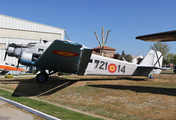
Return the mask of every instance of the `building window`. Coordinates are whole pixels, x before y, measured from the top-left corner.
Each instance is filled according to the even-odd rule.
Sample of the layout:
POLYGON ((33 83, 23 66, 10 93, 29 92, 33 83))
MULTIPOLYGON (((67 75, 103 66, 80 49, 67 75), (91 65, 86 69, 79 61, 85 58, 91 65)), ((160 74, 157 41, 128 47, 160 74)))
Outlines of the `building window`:
POLYGON ((103 52, 106 54, 113 55, 113 52, 103 52))

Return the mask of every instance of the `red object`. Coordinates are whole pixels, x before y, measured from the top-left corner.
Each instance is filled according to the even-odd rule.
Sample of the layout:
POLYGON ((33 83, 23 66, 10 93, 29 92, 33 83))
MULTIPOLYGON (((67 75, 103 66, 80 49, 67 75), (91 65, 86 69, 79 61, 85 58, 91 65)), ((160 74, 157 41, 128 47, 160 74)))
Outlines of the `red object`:
POLYGON ((108 71, 112 73, 116 72, 117 68, 115 64, 110 64, 108 67, 108 71))
POLYGON ((55 50, 51 52, 53 52, 53 53, 58 55, 68 57, 72 57, 79 56, 79 54, 77 53, 65 51, 55 50))

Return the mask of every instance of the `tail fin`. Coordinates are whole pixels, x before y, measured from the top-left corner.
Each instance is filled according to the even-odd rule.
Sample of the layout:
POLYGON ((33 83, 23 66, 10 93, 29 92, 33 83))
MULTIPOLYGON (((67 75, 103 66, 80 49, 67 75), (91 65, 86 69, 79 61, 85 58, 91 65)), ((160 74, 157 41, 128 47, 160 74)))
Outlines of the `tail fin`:
POLYGON ((158 69, 153 74, 157 73, 157 74, 161 72, 161 70, 160 70, 162 67, 163 56, 161 52, 152 50, 150 50, 150 51, 142 61, 137 67, 137 68, 134 73, 133 75, 136 76, 140 75, 141 76, 148 76, 153 70, 154 69, 158 69))
POLYGON ((150 50, 149 52, 139 65, 140 66, 146 66, 157 67, 161 68, 162 66, 163 56, 161 52, 153 50, 150 50))

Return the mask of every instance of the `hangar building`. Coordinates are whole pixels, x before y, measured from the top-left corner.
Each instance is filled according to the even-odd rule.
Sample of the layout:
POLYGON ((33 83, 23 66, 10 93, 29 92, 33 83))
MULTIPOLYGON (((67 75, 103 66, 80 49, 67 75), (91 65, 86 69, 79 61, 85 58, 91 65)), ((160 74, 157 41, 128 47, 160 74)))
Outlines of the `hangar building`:
MULTIPOLYGON (((52 41, 56 39, 60 39, 62 40, 64 39, 64 35, 65 31, 66 30, 58 28, 42 24, 29 21, 21 19, 8 16, 0 14, 0 64, 4 62, 4 57, 6 48, 8 44, 9 43, 22 44, 24 45, 29 43, 30 42, 39 42, 41 38, 41 40, 47 40, 52 42, 52 41)), ((5 63, 17 65, 17 59, 13 57, 8 57, 7 55, 5 62, 5 63)))

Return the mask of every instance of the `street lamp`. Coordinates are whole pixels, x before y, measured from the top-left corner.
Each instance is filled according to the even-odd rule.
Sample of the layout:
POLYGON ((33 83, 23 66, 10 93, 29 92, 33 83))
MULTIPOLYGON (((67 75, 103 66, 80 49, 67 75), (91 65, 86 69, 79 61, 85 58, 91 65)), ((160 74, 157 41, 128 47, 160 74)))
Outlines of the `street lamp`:
POLYGON ((175 58, 172 58, 172 70, 174 65, 173 64, 173 59, 175 58))

